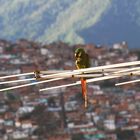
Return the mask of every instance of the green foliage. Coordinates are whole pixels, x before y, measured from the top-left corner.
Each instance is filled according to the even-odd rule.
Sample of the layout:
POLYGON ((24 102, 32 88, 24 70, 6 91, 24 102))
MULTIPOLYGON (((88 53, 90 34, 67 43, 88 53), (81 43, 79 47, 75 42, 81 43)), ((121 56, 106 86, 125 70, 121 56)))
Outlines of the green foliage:
POLYGON ((99 21, 104 11, 106 11, 110 5, 111 1, 109 0, 104 0, 104 2, 101 1, 103 0, 90 0, 86 2, 82 0, 77 1, 73 0, 65 1, 67 0, 60 0, 62 1, 54 0, 50 0, 46 1, 46 0, 37 1, 37 0, 33 2, 32 0, 20 0, 22 1, 16 0, 7 0, 5 1, 0 1, 0 22, 1 20, 0 27, 0 38, 13 39, 26 38, 31 39, 35 39, 42 42, 46 41, 50 43, 51 42, 55 41, 62 40, 66 42, 75 44, 76 43, 84 43, 84 42, 83 38, 77 33, 83 30, 92 26, 99 21))

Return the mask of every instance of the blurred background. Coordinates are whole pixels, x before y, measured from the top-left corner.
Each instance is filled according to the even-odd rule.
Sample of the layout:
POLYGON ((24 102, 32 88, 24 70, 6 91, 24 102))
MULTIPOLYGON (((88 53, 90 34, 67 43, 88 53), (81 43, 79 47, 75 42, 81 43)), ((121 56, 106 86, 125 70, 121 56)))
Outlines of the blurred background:
MULTIPOLYGON (((115 0, 89 0, 86 2, 83 0, 71 0, 67 1, 63 0, 58 1, 54 0, 33 0, 0 0, 0 76, 32 72, 36 70, 75 70, 75 63, 74 52, 76 48, 84 48, 89 55, 91 62, 91 67, 126 62, 130 62, 139 60, 140 56, 139 38, 140 34, 139 11, 140 2, 137 0, 133 0, 133 4, 128 0, 119 1, 115 0)), ((0 93, 0 139, 3 140, 140 140, 140 94, 139 83, 135 83, 116 87, 114 83, 130 80, 138 79, 138 76, 128 76, 126 77, 92 83, 87 85, 89 102, 88 108, 85 108, 81 92, 81 85, 42 92, 38 92, 40 88, 66 84, 78 80, 72 78, 45 84, 25 87, 0 93)), ((15 86, 16 82, 9 84, 0 84, 0 89, 15 86)), ((6 80, 12 80, 28 78, 32 78, 33 74, 28 76, 22 76, 18 78, 9 78, 6 80)), ((35 83, 34 79, 31 83, 35 83)), ((1 79, 1 82, 6 81, 1 79)))

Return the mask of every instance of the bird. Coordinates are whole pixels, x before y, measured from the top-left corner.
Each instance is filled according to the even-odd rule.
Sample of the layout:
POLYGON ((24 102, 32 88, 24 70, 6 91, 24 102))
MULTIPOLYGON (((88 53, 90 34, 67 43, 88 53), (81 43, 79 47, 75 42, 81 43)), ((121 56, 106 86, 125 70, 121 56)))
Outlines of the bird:
MULTIPOLYGON (((75 51, 75 64, 77 69, 82 69, 91 67, 90 66, 90 61, 89 56, 85 51, 83 48, 77 48, 75 51)), ((85 107, 87 107, 88 102, 87 95, 86 78, 81 77, 80 79, 81 81, 82 95, 84 99, 85 103, 85 107)))

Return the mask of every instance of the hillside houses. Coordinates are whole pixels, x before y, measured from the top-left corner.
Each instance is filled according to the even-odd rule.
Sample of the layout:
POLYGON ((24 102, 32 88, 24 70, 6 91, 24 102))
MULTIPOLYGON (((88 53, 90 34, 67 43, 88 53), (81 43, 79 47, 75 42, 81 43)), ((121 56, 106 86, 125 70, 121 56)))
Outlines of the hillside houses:
MULTIPOLYGON (((139 128, 140 114, 140 109, 139 86, 135 85, 128 85, 121 87, 114 87, 113 82, 115 80, 87 84, 89 103, 87 110, 84 107, 81 91, 81 85, 77 86, 50 91, 43 93, 39 92, 39 88, 44 87, 65 84, 74 81, 78 79, 66 79, 60 81, 34 86, 27 87, 0 93, 0 138, 4 140, 36 140, 40 139, 45 140, 47 136, 49 140, 59 139, 68 140, 80 137, 86 140, 92 139, 101 140, 117 140, 118 137, 123 139, 122 134, 126 133, 131 131, 132 137, 130 135, 131 140, 135 139, 139 140, 140 126, 139 128), (41 138, 38 129, 47 124, 45 130, 47 130, 47 126, 49 126, 46 121, 46 114, 51 112, 51 118, 55 118, 57 122, 51 120, 51 126, 54 126, 54 122, 57 124, 58 130, 53 132, 53 135, 49 134, 44 130, 41 138), (32 115, 33 111, 39 106, 40 112, 33 116, 32 115), (41 116, 41 109, 44 114, 41 116), (37 121, 41 117, 41 119, 37 121)), ((92 66, 112 64, 129 61, 134 61, 139 59, 136 53, 130 51, 126 43, 124 42, 115 44, 111 47, 103 46, 97 46, 93 44, 68 46, 70 45, 62 42, 58 42, 50 44, 43 44, 22 39, 14 43, 0 39, 0 76, 19 73, 32 72, 35 70, 71 70, 75 69, 74 50, 78 47, 84 47, 90 57, 92 66)), ((5 87, 14 86, 11 84, 4 85, 0 85, 1 88, 5 87)), ((31 75, 20 78, 31 78, 34 76, 31 75)), ((8 80, 14 79, 13 77, 8 80)))

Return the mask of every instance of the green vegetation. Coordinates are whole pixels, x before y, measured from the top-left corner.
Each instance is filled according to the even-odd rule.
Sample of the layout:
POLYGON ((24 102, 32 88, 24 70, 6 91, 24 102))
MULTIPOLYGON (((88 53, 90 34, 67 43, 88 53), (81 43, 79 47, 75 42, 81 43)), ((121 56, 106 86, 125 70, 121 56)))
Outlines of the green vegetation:
POLYGON ((0 38, 13 39, 26 38, 35 40, 43 42, 51 42, 59 40, 63 39, 62 40, 64 41, 72 44, 77 43, 84 43, 84 42, 83 38, 77 33, 84 29, 88 28, 92 26, 99 21, 102 15, 109 7, 112 1, 108 0, 104 0, 104 2, 101 1, 103 0, 90 0, 86 2, 82 0, 76 1, 72 0, 68 1, 64 1, 50 0, 49 1, 43 0, 39 1, 27 0, 12 0, 13 1, 9 0, 5 1, 1 1, 0 4, 0 22, 1 20, 0 27, 0 38))

